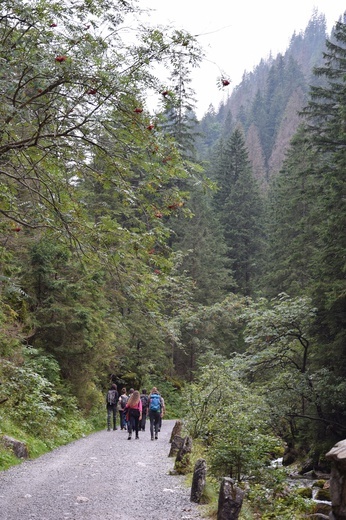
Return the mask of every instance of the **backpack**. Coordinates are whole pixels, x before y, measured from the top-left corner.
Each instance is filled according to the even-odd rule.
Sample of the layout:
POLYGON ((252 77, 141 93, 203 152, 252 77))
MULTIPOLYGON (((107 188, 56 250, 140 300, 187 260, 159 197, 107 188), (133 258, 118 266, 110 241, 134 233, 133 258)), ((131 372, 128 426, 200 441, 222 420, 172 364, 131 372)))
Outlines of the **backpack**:
POLYGON ((113 389, 112 389, 108 391, 107 398, 107 402, 109 405, 113 405, 116 404, 117 400, 117 391, 113 389))
POLYGON ((147 395, 143 394, 144 395, 141 395, 142 408, 143 412, 145 412, 148 404, 148 399, 149 399, 147 395))
POLYGON ((150 411, 160 412, 161 408, 161 398, 159 394, 152 394, 150 397, 150 411))
POLYGON ((129 398, 125 395, 122 395, 121 398, 120 402, 121 408, 122 409, 124 410, 126 406, 128 399, 129 398))

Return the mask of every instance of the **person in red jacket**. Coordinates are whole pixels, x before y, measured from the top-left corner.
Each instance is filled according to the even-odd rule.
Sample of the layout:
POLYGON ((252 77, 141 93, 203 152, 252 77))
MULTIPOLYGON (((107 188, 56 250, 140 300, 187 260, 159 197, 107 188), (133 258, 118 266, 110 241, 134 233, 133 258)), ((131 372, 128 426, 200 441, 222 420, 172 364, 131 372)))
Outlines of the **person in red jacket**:
POLYGON ((131 395, 128 400, 125 408, 126 418, 128 422, 128 440, 131 440, 132 436, 132 432, 135 431, 136 439, 139 439, 138 433, 139 431, 139 424, 142 418, 142 404, 139 391, 135 390, 131 395))

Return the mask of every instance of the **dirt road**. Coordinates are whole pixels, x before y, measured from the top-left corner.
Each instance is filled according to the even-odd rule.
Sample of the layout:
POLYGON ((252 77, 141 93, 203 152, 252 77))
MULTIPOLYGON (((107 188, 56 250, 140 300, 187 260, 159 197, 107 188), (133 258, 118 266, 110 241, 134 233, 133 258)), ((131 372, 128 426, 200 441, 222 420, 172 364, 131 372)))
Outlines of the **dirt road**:
POLYGON ((170 446, 169 441, 174 421, 164 421, 158 440, 151 442, 149 431, 141 432, 139 440, 127 440, 127 432, 119 430, 109 432, 105 430, 88 436, 34 460, 0 473, 0 520, 167 520, 185 520, 202 518, 197 506, 190 502, 190 489, 184 485, 184 478, 169 474, 174 464, 174 459, 168 457, 170 446))

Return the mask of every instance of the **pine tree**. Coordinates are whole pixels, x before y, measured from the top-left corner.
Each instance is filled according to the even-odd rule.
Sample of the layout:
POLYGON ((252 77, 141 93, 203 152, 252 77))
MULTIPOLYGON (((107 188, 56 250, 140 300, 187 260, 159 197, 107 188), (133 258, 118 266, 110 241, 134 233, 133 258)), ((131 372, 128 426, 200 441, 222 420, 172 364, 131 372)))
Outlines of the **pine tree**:
POLYGON ((243 134, 237 128, 233 133, 224 147, 223 152, 219 157, 219 163, 216 167, 216 178, 219 184, 219 190, 214 199, 214 204, 222 226, 226 243, 228 250, 227 255, 230 260, 238 292, 245 295, 255 294, 255 281, 260 269, 260 263, 263 235, 262 219, 263 215, 263 207, 258 185, 253 177, 249 162, 243 134))
MULTIPOLYGON (((313 293, 323 315, 321 322, 325 324, 324 335, 340 350, 345 339, 345 331, 346 285, 345 281, 346 219, 345 193, 346 149, 346 23, 340 21, 336 24, 331 40, 326 42, 326 50, 323 54, 324 64, 314 70, 317 77, 326 79, 326 84, 311 87, 310 100, 303 112, 307 123, 307 134, 311 144, 317 166, 315 181, 321 189, 315 202, 319 209, 317 246, 312 265, 312 273, 314 278, 313 293)), ((343 356, 344 367, 346 367, 346 357, 343 356)), ((338 363, 339 370, 343 363, 338 363)))

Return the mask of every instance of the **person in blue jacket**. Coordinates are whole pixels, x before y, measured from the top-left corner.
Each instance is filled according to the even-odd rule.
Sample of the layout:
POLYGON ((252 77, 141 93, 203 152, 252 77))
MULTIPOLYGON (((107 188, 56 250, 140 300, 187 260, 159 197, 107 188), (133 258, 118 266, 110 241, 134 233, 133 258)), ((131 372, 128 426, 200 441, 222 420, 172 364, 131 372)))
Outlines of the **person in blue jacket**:
POLYGON ((150 423, 150 428, 151 440, 154 440, 154 433, 155 435, 155 440, 159 439, 158 438, 158 434, 160 426, 160 419, 163 413, 163 404, 161 396, 158 392, 156 387, 153 387, 149 396, 148 403, 148 407, 150 423))

